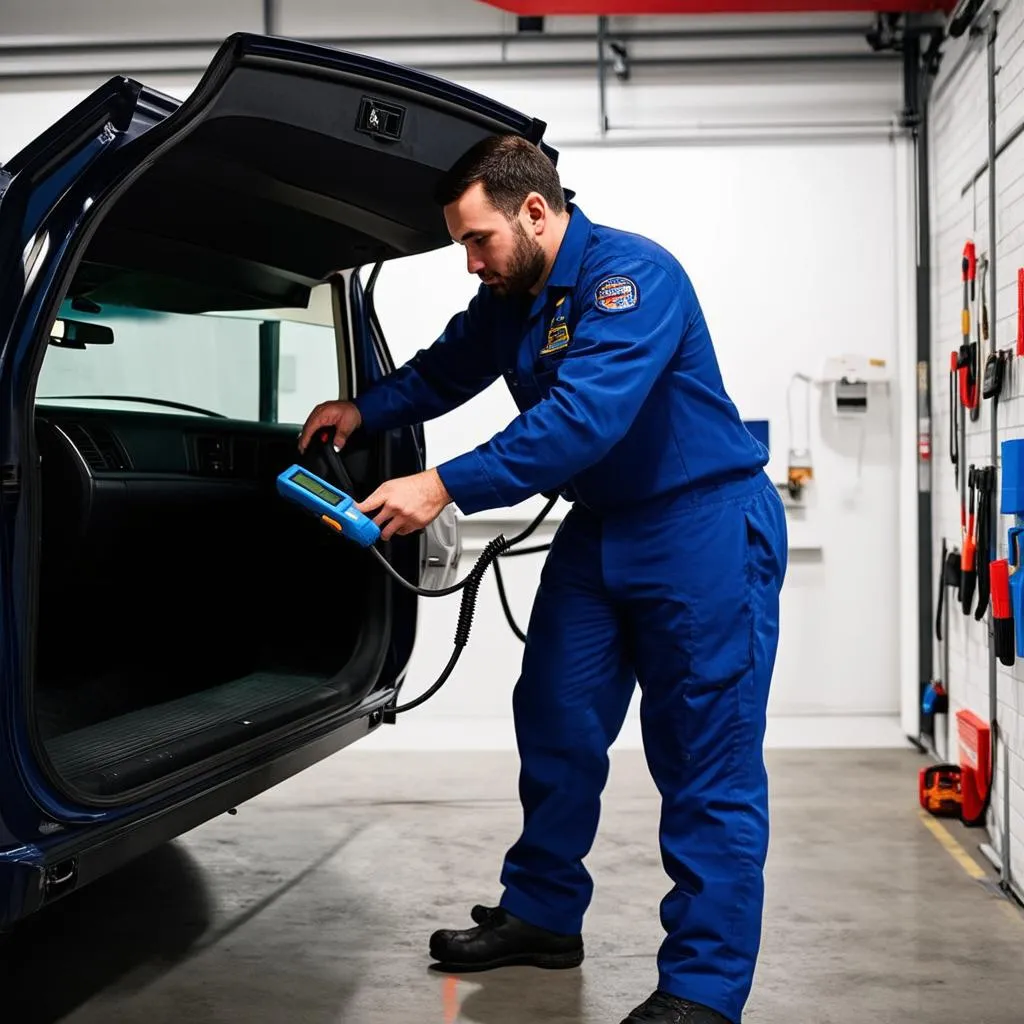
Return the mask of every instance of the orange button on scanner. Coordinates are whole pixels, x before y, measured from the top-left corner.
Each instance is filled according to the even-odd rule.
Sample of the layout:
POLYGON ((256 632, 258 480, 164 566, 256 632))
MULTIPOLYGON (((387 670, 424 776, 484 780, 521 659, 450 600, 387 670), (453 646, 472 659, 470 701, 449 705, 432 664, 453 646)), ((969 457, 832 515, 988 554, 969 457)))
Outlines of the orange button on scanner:
POLYGON ((342 532, 342 525, 336 520, 326 514, 322 514, 321 517, 322 521, 339 532, 342 532))

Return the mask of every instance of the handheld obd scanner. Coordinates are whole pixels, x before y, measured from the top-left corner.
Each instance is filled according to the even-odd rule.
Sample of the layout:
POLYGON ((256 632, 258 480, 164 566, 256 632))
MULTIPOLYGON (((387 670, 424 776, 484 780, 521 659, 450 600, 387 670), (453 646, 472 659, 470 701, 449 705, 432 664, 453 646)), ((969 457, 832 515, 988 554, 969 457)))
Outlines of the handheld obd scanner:
POLYGON ((355 500, 351 495, 353 483, 333 444, 334 427, 318 429, 306 450, 310 455, 309 461, 319 464, 317 468, 329 465, 332 475, 344 486, 345 491, 325 479, 326 473, 319 473, 295 463, 277 476, 277 489, 279 493, 317 517, 327 526, 364 547, 369 547, 380 538, 380 528, 355 507, 355 500))

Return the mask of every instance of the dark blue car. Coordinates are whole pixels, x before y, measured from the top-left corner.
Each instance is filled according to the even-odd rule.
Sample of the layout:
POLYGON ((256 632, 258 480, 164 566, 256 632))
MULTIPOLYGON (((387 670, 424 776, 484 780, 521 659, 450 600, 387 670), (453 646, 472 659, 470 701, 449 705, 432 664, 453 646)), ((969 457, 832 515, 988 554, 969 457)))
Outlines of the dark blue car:
MULTIPOLYGON (((450 244, 444 220, 431 195, 436 180, 469 146, 488 134, 512 131, 541 144, 543 123, 433 77, 357 55, 263 36, 235 35, 224 43, 195 91, 181 103, 122 76, 109 81, 0 169, 0 438, 3 446, 0 500, 0 929, 366 736, 389 719, 413 648, 418 598, 394 582, 359 546, 344 542, 276 492, 276 475, 297 460, 297 430, 315 399, 352 395, 393 366, 373 306, 373 286, 385 262, 450 244)), ((426 459, 420 428, 353 439, 343 453, 358 498, 388 477, 416 472, 426 459)), ((449 582, 460 555, 454 519, 442 517, 430 532, 385 544, 387 559, 407 580, 431 587, 449 582)), ((307 465, 328 476, 321 454, 310 449, 307 465)))

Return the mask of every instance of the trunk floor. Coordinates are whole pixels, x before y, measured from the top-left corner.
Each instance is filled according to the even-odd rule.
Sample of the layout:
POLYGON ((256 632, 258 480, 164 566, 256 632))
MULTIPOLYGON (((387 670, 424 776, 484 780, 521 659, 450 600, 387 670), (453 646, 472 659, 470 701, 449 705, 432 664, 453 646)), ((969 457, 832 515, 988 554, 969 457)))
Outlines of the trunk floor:
POLYGON ((337 692, 325 686, 321 678, 304 675, 254 673, 245 677, 174 700, 138 710, 48 739, 46 745, 48 755, 62 778, 73 778, 138 756, 213 728, 236 723, 243 728, 247 717, 267 711, 280 704, 316 695, 326 699, 337 698, 337 692))

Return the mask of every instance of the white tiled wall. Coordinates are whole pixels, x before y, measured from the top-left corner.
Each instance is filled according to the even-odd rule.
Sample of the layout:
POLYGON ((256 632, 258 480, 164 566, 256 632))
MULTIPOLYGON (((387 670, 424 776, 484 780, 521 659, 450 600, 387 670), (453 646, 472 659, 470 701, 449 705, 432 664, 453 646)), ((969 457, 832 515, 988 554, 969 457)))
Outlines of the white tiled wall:
MULTIPOLYGON (((963 41, 947 50, 931 110, 932 294, 933 335, 931 393, 933 423, 933 564, 937 570, 943 537, 951 547, 961 548, 960 501, 949 456, 949 361, 951 351, 959 346, 962 299, 961 256, 966 240, 974 239, 979 259, 989 254, 989 178, 986 172, 964 196, 962 190, 988 157, 988 60, 985 36, 963 41)), ((1017 270, 1024 265, 1024 139, 1021 135, 996 160, 996 312, 988 316, 997 347, 1010 350, 1009 375, 998 408, 998 439, 1024 437, 1024 358, 1013 357, 1017 331, 1017 270)), ((1012 669, 997 665, 998 721, 1005 747, 999 754, 989 825, 997 849, 1004 833, 1005 757, 1009 756, 1011 868, 1018 885, 1024 878, 1024 659, 1018 658, 1012 669)), ((977 622, 954 605, 951 616, 949 688, 950 710, 946 750, 956 755, 956 710, 966 706, 986 721, 990 720, 988 621, 977 622)), ((996 140, 999 145, 1024 116, 1024 2, 1002 3, 995 46, 996 80, 996 140)), ((960 454, 961 465, 990 465, 991 401, 984 401, 980 420, 967 423, 967 451, 960 454)), ((998 556, 1006 557, 1006 534, 1013 518, 999 516, 998 556)), ((976 330, 978 307, 972 309, 972 335, 976 330)))

